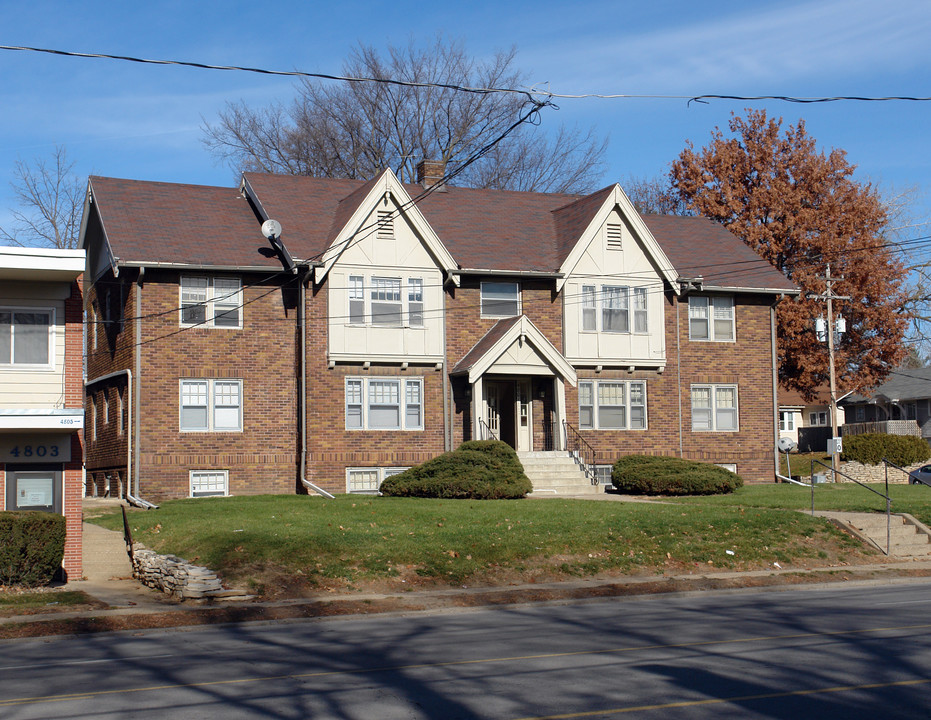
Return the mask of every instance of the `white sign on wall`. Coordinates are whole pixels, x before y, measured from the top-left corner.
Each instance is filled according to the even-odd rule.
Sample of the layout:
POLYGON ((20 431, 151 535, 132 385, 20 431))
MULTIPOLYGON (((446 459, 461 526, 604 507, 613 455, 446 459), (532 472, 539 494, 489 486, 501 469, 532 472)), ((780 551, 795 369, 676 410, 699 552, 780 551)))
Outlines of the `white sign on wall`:
POLYGON ((50 463, 71 462, 71 434, 23 434, 9 435, 0 433, 0 462, 12 464, 50 463))

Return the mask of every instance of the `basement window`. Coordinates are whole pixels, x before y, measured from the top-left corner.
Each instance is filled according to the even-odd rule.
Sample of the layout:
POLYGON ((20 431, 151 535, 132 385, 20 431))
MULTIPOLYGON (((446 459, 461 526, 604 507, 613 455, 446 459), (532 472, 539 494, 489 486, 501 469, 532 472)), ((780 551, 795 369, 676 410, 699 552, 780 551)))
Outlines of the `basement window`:
POLYGON ((190 493, 191 497, 205 497, 226 496, 229 494, 228 489, 228 470, 192 470, 190 473, 190 493))

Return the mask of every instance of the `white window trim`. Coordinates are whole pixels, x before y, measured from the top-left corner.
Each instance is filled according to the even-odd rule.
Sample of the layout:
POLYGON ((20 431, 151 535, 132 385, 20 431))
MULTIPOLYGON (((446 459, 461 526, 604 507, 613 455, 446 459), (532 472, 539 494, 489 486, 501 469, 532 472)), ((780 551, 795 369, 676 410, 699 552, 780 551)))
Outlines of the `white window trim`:
MULTIPOLYGON (((698 383, 690 385, 691 428, 692 432, 718 432, 735 433, 740 431, 739 392, 738 385, 731 383, 698 383), (717 393, 718 389, 733 389, 735 400, 734 414, 735 418, 734 428, 719 429, 717 399, 717 393), (699 388, 708 388, 710 393, 711 407, 711 428, 696 428, 694 420, 695 414, 695 390, 699 388)), ((704 410, 709 408, 698 408, 704 410)))
POLYGON ((648 288, 641 286, 609 285, 582 284, 581 289, 581 295, 579 328, 581 333, 603 333, 611 335, 648 335, 650 330, 649 293, 648 288), (604 301, 608 289, 616 289, 621 290, 623 299, 627 299, 625 309, 627 317, 627 330, 605 330, 603 316, 606 309, 604 301), (595 323, 595 329, 585 329, 585 322, 584 315, 586 310, 594 310, 595 323), (638 313, 645 316, 645 330, 636 330, 638 313), (644 309, 638 309, 635 303, 638 293, 642 295, 644 302, 644 309))
POLYGON ((423 377, 375 376, 347 376, 344 380, 344 426, 347 431, 403 432, 422 431, 425 425, 425 402, 423 386, 423 377), (369 415, 371 402, 369 385, 374 382, 391 382, 398 383, 398 403, 399 427, 370 427, 369 415), (349 403, 349 391, 350 383, 361 383, 361 403, 349 403), (361 405, 361 418, 359 427, 349 426, 350 405, 354 406, 361 405), (407 404, 407 392, 408 384, 414 384, 418 385, 419 404, 407 404), (408 426, 407 419, 408 407, 418 407, 420 422, 415 426, 408 426))
POLYGON ((179 281, 179 327, 198 327, 213 328, 221 330, 231 330, 242 329, 244 309, 241 278, 237 276, 226 276, 182 275, 179 281), (202 304, 205 308, 205 322, 184 322, 184 312, 185 304, 183 300, 184 280, 200 279, 206 280, 206 300, 202 303, 195 303, 191 305, 202 304), (227 305, 231 307, 235 305, 237 309, 237 325, 215 325, 216 307, 217 303, 222 306, 227 305), (235 293, 215 289, 215 280, 221 280, 238 281, 239 287, 235 293))
POLYGON ((579 380, 579 430, 627 431, 644 431, 648 429, 648 409, 647 384, 646 380, 579 380), (620 428, 615 427, 601 428, 599 421, 598 387, 602 384, 618 384, 625 385, 624 395, 625 421, 625 426, 620 428), (632 385, 643 385, 643 408, 644 414, 643 427, 631 427, 631 407, 640 407, 631 403, 631 396, 630 389, 632 385), (582 425, 581 414, 582 408, 581 399, 581 385, 592 385, 592 426, 582 425))
POLYGON ((426 326, 426 295, 424 277, 413 275, 393 275, 385 273, 361 273, 351 273, 347 277, 345 317, 345 325, 356 327, 371 327, 389 329, 407 328, 422 329, 426 326), (400 325, 381 324, 373 322, 371 294, 376 280, 400 280, 400 307, 401 321, 400 325), (411 289, 418 286, 421 294, 420 309, 415 315, 419 315, 423 321, 419 324, 412 324, 411 319, 411 289), (352 296, 357 288, 361 291, 361 300, 363 304, 362 322, 353 321, 352 302, 358 302, 360 298, 352 296), (354 280, 361 280, 361 287, 354 285, 354 280))
POLYGON ((694 295, 689 297, 688 311, 687 316, 690 341, 702 342, 736 343, 736 304, 732 295, 694 295), (730 301, 730 337, 717 339, 715 329, 714 302, 715 300, 725 299, 730 301), (707 317, 705 318, 708 324, 708 336, 704 337, 693 335, 692 328, 693 307, 692 300, 706 300, 707 317))
POLYGON ((480 283, 480 317, 492 319, 495 318, 499 319, 520 316, 522 313, 522 288, 520 282, 502 281, 489 281, 480 283), (516 289, 516 294, 517 308, 515 314, 493 314, 485 312, 485 286, 490 284, 499 285, 513 285, 516 289))
POLYGON ((48 333, 48 357, 46 363, 18 363, 12 362, 12 358, 15 351, 15 341, 11 336, 11 360, 8 364, 0 359, 0 368, 5 372, 10 371, 14 372, 19 371, 33 372, 38 371, 55 371, 56 347, 56 311, 55 307, 41 306, 30 307, 20 306, 0 306, 0 312, 11 312, 11 326, 13 330, 13 336, 15 336, 15 326, 12 315, 14 313, 43 313, 49 316, 48 333))
POLYGON ((191 498, 204 497, 224 497, 229 496, 229 470, 210 470, 204 469, 202 470, 189 470, 189 495, 191 498), (202 490, 195 494, 195 480, 196 476, 209 476, 221 477, 223 482, 223 487, 221 492, 209 490, 202 490))
POLYGON ((346 467, 346 492, 352 494, 375 494, 379 493, 381 485, 386 478, 409 469, 409 467, 399 467, 390 466, 386 467, 346 467), (364 473, 376 472, 376 488, 353 489, 352 485, 352 475, 355 473, 364 473))
POLYGON ((243 380, 236 378, 181 378, 179 382, 179 431, 183 433, 234 433, 243 431, 243 406, 244 402, 243 387, 243 380), (207 418, 207 426, 203 428, 185 428, 182 421, 184 405, 184 383, 196 383, 207 383, 207 396, 206 400, 207 418), (238 427, 227 427, 215 428, 216 394, 216 383, 238 383, 238 396, 239 400, 238 413, 238 427))
POLYGON ((781 432, 795 432, 795 424, 794 419, 795 415, 794 411, 779 411, 779 428, 781 432))
POLYGON ((829 413, 828 411, 809 411, 809 427, 825 427, 830 424, 829 413))

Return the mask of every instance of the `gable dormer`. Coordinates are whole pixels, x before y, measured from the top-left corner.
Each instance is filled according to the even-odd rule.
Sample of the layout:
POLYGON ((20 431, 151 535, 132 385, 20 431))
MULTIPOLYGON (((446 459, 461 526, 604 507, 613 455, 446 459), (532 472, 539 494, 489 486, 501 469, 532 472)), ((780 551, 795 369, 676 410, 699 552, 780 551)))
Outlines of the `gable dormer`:
POLYGON ((567 253, 560 268, 563 277, 556 283, 563 297, 564 353, 575 366, 611 366, 661 368, 665 366, 664 289, 673 284, 676 275, 669 260, 620 187, 616 185, 556 211, 556 222, 565 235, 567 253))
POLYGON ((453 259, 404 188, 391 171, 387 171, 340 202, 329 245, 315 274, 317 284, 325 280, 328 303, 328 359, 335 362, 396 362, 437 363, 443 360, 444 283, 455 267, 453 259))

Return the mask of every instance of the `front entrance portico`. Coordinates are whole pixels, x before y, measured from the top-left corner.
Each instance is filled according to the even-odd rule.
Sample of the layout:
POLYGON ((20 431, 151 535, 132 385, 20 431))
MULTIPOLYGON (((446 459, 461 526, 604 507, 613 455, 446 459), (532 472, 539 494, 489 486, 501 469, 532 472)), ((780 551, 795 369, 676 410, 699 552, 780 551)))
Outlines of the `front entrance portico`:
POLYGON ((477 439, 500 439, 520 451, 562 449, 561 425, 565 415, 565 383, 576 384, 576 372, 560 353, 525 315, 499 321, 454 368, 451 375, 466 375, 471 393, 471 437, 477 439))

